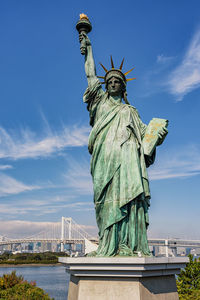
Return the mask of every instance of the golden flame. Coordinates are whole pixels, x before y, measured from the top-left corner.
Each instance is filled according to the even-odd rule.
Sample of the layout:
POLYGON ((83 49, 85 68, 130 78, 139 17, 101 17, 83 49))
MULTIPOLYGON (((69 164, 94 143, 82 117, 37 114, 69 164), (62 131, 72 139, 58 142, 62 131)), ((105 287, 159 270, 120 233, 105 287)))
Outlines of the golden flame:
POLYGON ((84 19, 89 20, 88 16, 86 14, 82 13, 80 15, 80 20, 84 19))

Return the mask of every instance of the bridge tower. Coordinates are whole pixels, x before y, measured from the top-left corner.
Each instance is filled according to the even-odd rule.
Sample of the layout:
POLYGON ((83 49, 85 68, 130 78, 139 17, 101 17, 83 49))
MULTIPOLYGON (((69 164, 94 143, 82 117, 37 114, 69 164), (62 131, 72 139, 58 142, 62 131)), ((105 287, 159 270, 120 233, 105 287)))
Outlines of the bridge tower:
POLYGON ((169 257, 169 245, 168 247, 169 243, 169 241, 167 238, 165 241, 165 253, 166 257, 169 257))
POLYGON ((68 225, 68 239, 71 240, 72 236, 72 218, 70 217, 71 218, 62 217, 61 226, 61 252, 64 252, 64 248, 65 232, 65 223, 69 224, 68 225))

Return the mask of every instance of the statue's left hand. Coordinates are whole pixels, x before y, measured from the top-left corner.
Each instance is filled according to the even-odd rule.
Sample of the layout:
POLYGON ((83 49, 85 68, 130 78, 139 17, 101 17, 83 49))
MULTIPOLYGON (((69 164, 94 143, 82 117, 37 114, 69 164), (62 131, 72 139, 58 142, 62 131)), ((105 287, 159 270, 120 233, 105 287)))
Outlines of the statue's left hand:
POLYGON ((163 127, 163 128, 159 130, 158 135, 159 139, 157 144, 158 146, 162 144, 165 138, 168 133, 168 132, 167 128, 163 127))

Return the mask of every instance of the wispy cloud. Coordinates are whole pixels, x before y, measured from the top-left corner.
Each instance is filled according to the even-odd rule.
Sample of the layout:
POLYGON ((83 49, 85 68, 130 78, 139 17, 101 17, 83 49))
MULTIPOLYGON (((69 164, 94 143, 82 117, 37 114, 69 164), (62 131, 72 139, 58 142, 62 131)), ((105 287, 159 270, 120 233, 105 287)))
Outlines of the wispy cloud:
POLYGON ((195 176, 200 174, 200 148, 194 145, 190 145, 192 146, 187 146, 183 147, 180 149, 173 149, 164 154, 165 155, 159 156, 158 162, 154 166, 149 169, 149 175, 151 180, 157 180, 175 178, 179 178, 195 176))
POLYGON ((138 98, 147 98, 152 97, 152 95, 160 93, 163 93, 164 89, 168 91, 169 87, 166 87, 166 74, 169 74, 170 71, 173 67, 178 57, 174 56, 167 56, 163 54, 159 54, 158 56, 157 54, 156 61, 150 67, 150 68, 145 70, 141 76, 141 83, 138 82, 139 88, 139 93, 135 96, 138 98))
POLYGON ((171 62, 175 57, 171 56, 166 56, 163 54, 161 54, 157 56, 157 63, 164 64, 171 62))
POLYGON ((80 195, 76 194, 76 191, 69 192, 66 188, 65 190, 62 190, 62 195, 58 195, 52 196, 50 191, 47 191, 45 195, 43 194, 33 195, 31 196, 26 194, 17 196, 13 199, 8 198, 2 198, 0 205, 0 218, 5 219, 12 219, 17 216, 24 217, 42 217, 54 214, 60 215, 66 213, 68 214, 73 212, 80 211, 89 211, 94 210, 93 201, 87 201, 80 199, 80 195), (73 193, 73 196, 70 194, 73 193))
POLYGON ((64 176, 67 186, 71 188, 75 191, 76 194, 82 194, 91 195, 93 192, 92 179, 89 169, 90 171, 90 165, 88 161, 87 160, 82 158, 82 159, 78 161, 71 158, 69 159, 68 160, 68 169, 64 176))
POLYGON ((191 42, 186 52, 182 61, 179 66, 174 69, 169 76, 167 83, 167 85, 171 94, 172 94, 176 97, 178 101, 181 101, 185 95, 192 91, 200 86, 200 28, 195 34, 193 37, 191 42))
POLYGON ((22 129, 17 131, 7 130, 1 127, 0 128, 0 158, 6 158, 15 160, 25 158, 34 158, 50 156, 52 154, 56 152, 62 151, 65 147, 78 147, 87 145, 89 131, 89 127, 83 126, 75 126, 71 127, 63 126, 61 130, 57 131, 50 128, 50 125, 47 131, 46 127, 43 133, 37 134, 29 129, 22 129))
POLYGON ((27 191, 31 191, 35 189, 39 189, 41 187, 32 185, 27 185, 19 181, 18 181, 12 177, 4 174, 2 173, 0 173, 0 197, 13 194, 16 194, 27 191))
POLYGON ((0 165, 0 170, 5 170, 14 168, 10 165, 0 165))
MULTIPOLYGON (((47 235, 51 234, 51 236, 54 236, 60 238, 61 234, 61 219, 57 222, 39 222, 15 220, 10 220, 12 221, 0 221, 0 228, 1 236, 6 236, 12 238, 28 237, 39 234, 39 233, 43 232, 47 235)), ((97 231, 97 227, 95 226, 87 225, 83 225, 79 224, 81 227, 91 235, 96 236, 97 231)))

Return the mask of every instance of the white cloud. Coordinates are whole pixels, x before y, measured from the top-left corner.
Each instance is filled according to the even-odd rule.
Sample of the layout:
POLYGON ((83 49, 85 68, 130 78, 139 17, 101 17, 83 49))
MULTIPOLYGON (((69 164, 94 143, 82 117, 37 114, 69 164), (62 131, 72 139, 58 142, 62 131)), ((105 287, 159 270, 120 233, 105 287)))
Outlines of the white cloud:
POLYGON ((17 216, 24 215, 31 212, 32 216, 36 214, 37 216, 37 212, 39 212, 41 211, 41 207, 33 206, 28 206, 28 203, 21 205, 15 204, 12 202, 10 203, 1 203, 0 205, 0 209, 1 215, 5 216, 10 219, 13 219, 13 216, 17 216))
POLYGON ((64 127, 59 131, 54 131, 49 127, 44 130, 44 132, 37 134, 26 128, 22 130, 16 131, 8 131, 0 126, 0 158, 7 158, 15 160, 25 158, 32 158, 45 157, 50 155, 56 152, 62 151, 65 147, 78 147, 87 145, 89 131, 89 127, 83 126, 75 126, 71 127, 64 127))
POLYGON ((174 70, 172 72, 169 76, 169 78, 167 82, 167 85, 171 94, 175 95, 178 101, 182 100, 184 96, 196 88, 200 87, 200 28, 195 34, 188 48, 182 61, 178 67, 174 70))
POLYGON ((13 217, 19 216, 23 217, 27 216, 32 218, 35 217, 42 217, 53 214, 57 214, 70 213, 78 211, 89 211, 94 210, 94 206, 92 201, 87 201, 80 199, 80 194, 73 191, 68 191, 68 188, 62 191, 63 194, 58 196, 52 196, 50 191, 47 191, 47 194, 37 195, 30 198, 25 195, 21 195, 14 198, 14 201, 6 198, 2 198, 0 205, 0 217, 4 219, 13 219, 13 217))
POLYGON ((0 170, 12 169, 13 167, 10 165, 0 165, 0 170))
POLYGON ((158 55, 157 58, 157 63, 165 64, 170 62, 175 58, 172 56, 166 56, 162 54, 160 55, 158 55))
POLYGON ((19 181, 18 181, 12 177, 4 174, 2 173, 0 173, 0 197, 13 194, 17 194, 26 191, 31 191, 35 189, 39 189, 40 188, 39 186, 27 185, 19 181))
MULTIPOLYGON (((59 238, 61 237, 61 220, 57 222, 39 222, 29 221, 14 220, 10 221, 0 221, 0 230, 1 234, 0 236, 5 236, 11 238, 16 238, 29 237, 35 235, 40 235, 38 236, 44 235, 44 237, 46 233, 46 237, 50 236, 51 237, 53 236, 59 238)), ((97 232, 97 228, 96 226, 86 225, 79 224, 80 227, 91 235, 96 237, 97 232)))
POLYGON ((150 66, 150 69, 146 69, 142 76, 140 84, 138 81, 139 93, 134 97, 139 98, 151 98, 153 94, 163 93, 164 90, 169 90, 168 85, 166 89, 166 74, 169 74, 169 70, 173 67, 177 58, 176 56, 166 56, 163 54, 159 54, 156 58, 156 63, 150 66))
POLYGON ((150 180, 157 180, 175 178, 179 178, 195 176, 200 174, 200 151, 199 147, 193 145, 191 146, 186 146, 179 149, 173 149, 164 154, 159 155, 158 161, 156 162, 154 166, 150 167, 149 174, 150 180))
POLYGON ((66 183, 68 187, 74 189, 75 193, 85 195, 83 194, 90 195, 94 192, 93 191, 92 178, 90 172, 90 165, 88 161, 84 159, 82 159, 78 161, 71 158, 69 159, 68 160, 68 169, 66 174, 64 174, 64 178, 66 179, 66 183))
POLYGON ((0 221, 0 228, 1 236, 6 236, 15 238, 21 236, 19 237, 29 236, 40 232, 46 230, 48 231, 48 227, 52 225, 59 225, 59 222, 34 222, 17 220, 14 220, 10 221, 0 221))

